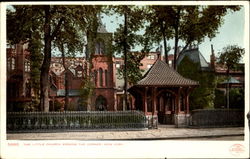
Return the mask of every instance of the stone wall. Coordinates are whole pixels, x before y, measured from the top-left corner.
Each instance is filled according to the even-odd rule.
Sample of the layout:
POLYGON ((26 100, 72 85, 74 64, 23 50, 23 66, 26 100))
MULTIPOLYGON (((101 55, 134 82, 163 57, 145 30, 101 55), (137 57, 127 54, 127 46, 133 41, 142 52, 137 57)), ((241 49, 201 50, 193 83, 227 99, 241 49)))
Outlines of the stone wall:
POLYGON ((190 115, 188 114, 176 114, 175 117, 175 126, 179 128, 186 127, 188 127, 189 123, 190 115))

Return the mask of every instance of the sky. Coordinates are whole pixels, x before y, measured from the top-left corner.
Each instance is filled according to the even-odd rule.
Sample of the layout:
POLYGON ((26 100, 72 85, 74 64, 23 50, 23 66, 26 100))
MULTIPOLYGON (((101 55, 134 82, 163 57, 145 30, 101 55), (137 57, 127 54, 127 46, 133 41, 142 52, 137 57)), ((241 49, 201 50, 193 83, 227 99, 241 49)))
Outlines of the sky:
MULTIPOLYGON (((244 23, 245 11, 244 6, 243 6, 240 11, 234 12, 228 12, 228 13, 224 18, 224 22, 218 30, 218 32, 216 35, 216 37, 211 40, 207 38, 199 45, 199 49, 202 54, 208 62, 210 61, 211 49, 211 45, 212 43, 215 52, 215 56, 218 56, 218 52, 222 51, 225 46, 230 45, 235 45, 235 44, 241 47, 245 48, 244 41, 244 29, 245 21, 244 23)), ((115 32, 117 27, 121 23, 123 19, 113 16, 103 16, 102 21, 105 26, 106 24, 106 28, 108 32, 115 32)), ((171 47, 175 46, 174 45, 174 40, 170 40, 169 42, 171 47)), ((135 48, 138 49, 135 51, 140 51, 140 47, 135 48)), ((173 49, 169 52, 173 54, 173 49)), ((155 51, 155 49, 154 49, 150 51, 155 51)), ((179 44, 183 45, 182 43, 179 44)))
MULTIPOLYGON (((210 60, 211 50, 211 46, 212 44, 215 52, 215 56, 218 56, 218 52, 222 51, 225 46, 230 45, 235 45, 235 44, 243 48, 244 48, 249 44, 244 44, 244 36, 246 36, 245 32, 244 34, 245 28, 245 10, 244 6, 243 6, 240 11, 232 12, 228 12, 228 13, 224 18, 224 22, 218 30, 218 33, 217 33, 215 38, 211 39, 207 38, 199 45, 199 49, 202 54, 209 63, 210 60)), ((108 32, 114 33, 119 25, 119 24, 123 23, 123 18, 115 16, 116 15, 110 16, 103 15, 102 18, 102 23, 105 25, 108 32)), ((168 41, 168 42, 172 48, 174 45, 174 40, 173 40, 168 41)), ((139 51, 142 49, 138 46, 132 51, 139 51)), ((178 43, 183 46, 184 44, 181 42, 178 43)), ((173 48, 170 52, 170 54, 173 53, 173 48)), ((150 51, 154 51, 157 49, 155 48, 150 51)), ((9 5, 8 8, 10 7, 9 5)), ((141 33, 143 32, 142 30, 141 33)))

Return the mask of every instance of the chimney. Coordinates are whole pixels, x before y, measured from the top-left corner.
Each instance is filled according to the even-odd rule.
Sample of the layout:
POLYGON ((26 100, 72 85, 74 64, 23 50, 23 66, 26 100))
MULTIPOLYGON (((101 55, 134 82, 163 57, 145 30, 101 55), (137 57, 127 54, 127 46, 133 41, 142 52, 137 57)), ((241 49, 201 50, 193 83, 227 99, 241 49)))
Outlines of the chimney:
POLYGON ((157 60, 161 60, 161 52, 157 52, 157 60))

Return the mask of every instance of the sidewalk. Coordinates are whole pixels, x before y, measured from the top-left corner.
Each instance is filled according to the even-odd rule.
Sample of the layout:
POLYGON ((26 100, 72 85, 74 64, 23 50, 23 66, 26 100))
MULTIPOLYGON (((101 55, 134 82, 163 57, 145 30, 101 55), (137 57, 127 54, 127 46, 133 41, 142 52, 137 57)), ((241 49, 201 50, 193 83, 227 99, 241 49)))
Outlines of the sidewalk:
POLYGON ((93 132, 69 132, 47 133, 15 133, 7 134, 7 139, 10 140, 156 140, 179 139, 192 138, 196 139, 204 137, 209 138, 225 136, 242 136, 242 139, 244 139, 244 127, 219 128, 205 128, 201 129, 185 128, 174 128, 173 126, 165 125, 160 125, 157 129, 153 129, 138 131, 115 131, 93 132))

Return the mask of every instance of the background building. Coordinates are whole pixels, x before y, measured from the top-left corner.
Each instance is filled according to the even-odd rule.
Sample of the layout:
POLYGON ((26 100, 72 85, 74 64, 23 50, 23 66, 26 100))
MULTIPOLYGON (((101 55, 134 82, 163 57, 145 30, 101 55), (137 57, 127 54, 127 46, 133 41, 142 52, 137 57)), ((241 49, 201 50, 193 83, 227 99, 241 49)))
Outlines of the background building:
MULTIPOLYGON (((118 73, 118 69, 121 69, 124 65, 123 58, 115 57, 112 51, 112 38, 113 34, 108 32, 102 24, 98 30, 97 36, 88 43, 88 48, 94 47, 92 57, 65 57, 65 69, 63 66, 62 61, 62 57, 52 57, 50 69, 50 110, 54 111, 61 109, 66 94, 65 81, 66 76, 68 82, 69 110, 88 110, 87 106, 81 104, 82 102, 81 90, 83 89, 85 78, 85 72, 89 72, 88 68, 91 67, 89 74, 94 84, 94 94, 91 99, 91 106, 90 110, 102 110, 117 111, 124 110, 123 106, 124 82, 123 78, 119 77, 118 73), (86 58, 91 58, 91 65, 86 58)), ((21 42, 7 49, 7 103, 8 111, 22 111, 21 104, 32 100, 32 96, 34 96, 30 83, 30 53, 28 50, 28 43, 21 42)), ((197 47, 192 46, 182 53, 177 60, 177 67, 186 56, 194 62, 199 64, 201 71, 207 71, 212 72, 217 76, 226 76, 226 67, 217 64, 213 49, 211 51, 211 58, 210 63, 206 61, 202 54, 197 47)), ((142 59, 140 69, 144 70, 143 74, 145 74, 153 65, 157 60, 157 56, 158 52, 149 52, 146 57, 142 59)), ((235 70, 237 71, 230 71, 230 75, 244 84, 244 71, 235 70)), ((134 104, 135 100, 129 95, 129 105, 126 109, 135 109, 134 104)), ((173 55, 169 54, 169 66, 172 67, 173 61, 173 55)), ((159 57, 163 60, 164 56, 159 57)), ((244 68, 243 63, 242 66, 244 68)))

